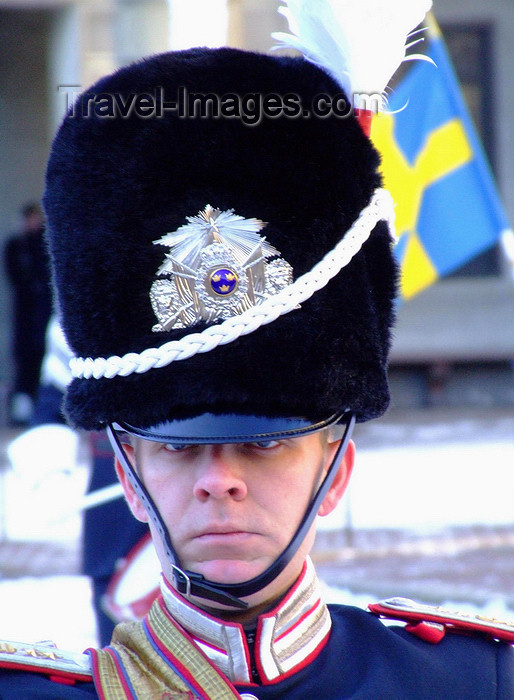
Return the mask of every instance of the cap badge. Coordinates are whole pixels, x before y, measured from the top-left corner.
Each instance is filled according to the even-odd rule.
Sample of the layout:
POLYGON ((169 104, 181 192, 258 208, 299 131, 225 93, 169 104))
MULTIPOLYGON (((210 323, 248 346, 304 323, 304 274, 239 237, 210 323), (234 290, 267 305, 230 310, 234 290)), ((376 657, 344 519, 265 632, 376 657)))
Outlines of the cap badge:
POLYGON ((222 211, 208 205, 198 215, 186 218, 188 222, 173 232, 167 233, 153 243, 171 248, 157 272, 158 279, 153 282, 150 292, 151 305, 159 322, 151 329, 156 332, 191 327, 200 321, 213 322, 240 314, 246 310, 261 303, 292 283, 292 267, 280 257, 280 253, 258 233, 267 225, 256 218, 246 219, 230 210, 222 211), (266 262, 268 258, 275 258, 270 262, 266 262))

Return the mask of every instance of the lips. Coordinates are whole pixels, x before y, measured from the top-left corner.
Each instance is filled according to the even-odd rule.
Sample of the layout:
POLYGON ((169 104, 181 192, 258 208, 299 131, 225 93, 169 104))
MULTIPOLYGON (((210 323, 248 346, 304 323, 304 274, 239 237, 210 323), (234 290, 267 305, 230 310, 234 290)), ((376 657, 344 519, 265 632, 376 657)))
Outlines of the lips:
POLYGON ((258 541, 256 533, 238 529, 218 528, 214 530, 207 528, 190 541, 190 545, 187 550, 188 556, 197 561, 203 562, 220 559, 235 559, 243 561, 247 559, 250 552, 254 552, 258 541))
POLYGON ((204 540, 208 538, 219 539, 226 539, 240 537, 249 536, 255 533, 245 530, 233 528, 228 529, 207 529, 195 535, 194 539, 204 540))
POLYGON ((212 524, 204 527, 200 530, 196 531, 189 541, 193 547, 201 547, 198 551, 207 552, 220 555, 223 553, 234 552, 234 546, 241 555, 250 546, 250 542, 255 540, 253 539, 260 534, 240 524, 212 524))
POLYGON ((200 530, 193 533, 192 538, 198 538, 210 536, 237 535, 254 534, 252 531, 239 525, 223 524, 225 525, 218 524, 214 524, 205 527, 200 530))

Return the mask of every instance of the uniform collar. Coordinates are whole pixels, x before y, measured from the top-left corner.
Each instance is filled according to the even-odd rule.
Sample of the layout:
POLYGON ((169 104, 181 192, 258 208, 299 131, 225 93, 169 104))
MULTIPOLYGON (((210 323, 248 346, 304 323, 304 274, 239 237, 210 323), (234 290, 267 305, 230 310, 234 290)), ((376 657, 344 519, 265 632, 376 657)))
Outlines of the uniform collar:
POLYGON ((175 619, 192 635, 193 639, 214 664, 234 683, 242 684, 255 682, 255 671, 261 684, 276 682, 298 671, 309 663, 321 650, 328 639, 331 623, 329 612, 322 598, 321 586, 316 576, 311 559, 307 558, 300 576, 292 588, 276 607, 257 618, 253 656, 250 650, 243 625, 219 619, 196 607, 176 592, 166 580, 162 581, 161 589, 166 607, 175 619), (252 679, 252 665, 255 670, 252 679))

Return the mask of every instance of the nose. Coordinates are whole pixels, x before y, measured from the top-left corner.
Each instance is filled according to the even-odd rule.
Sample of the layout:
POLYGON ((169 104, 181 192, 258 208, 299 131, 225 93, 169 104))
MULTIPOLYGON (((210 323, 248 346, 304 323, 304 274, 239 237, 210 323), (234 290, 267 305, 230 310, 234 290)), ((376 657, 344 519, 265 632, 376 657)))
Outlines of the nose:
POLYGON ((231 498, 237 501, 243 500, 247 494, 247 485, 243 478, 241 466, 231 445, 214 445, 205 451, 202 462, 197 467, 197 474, 194 486, 194 496, 203 503, 210 498, 217 499, 231 498))

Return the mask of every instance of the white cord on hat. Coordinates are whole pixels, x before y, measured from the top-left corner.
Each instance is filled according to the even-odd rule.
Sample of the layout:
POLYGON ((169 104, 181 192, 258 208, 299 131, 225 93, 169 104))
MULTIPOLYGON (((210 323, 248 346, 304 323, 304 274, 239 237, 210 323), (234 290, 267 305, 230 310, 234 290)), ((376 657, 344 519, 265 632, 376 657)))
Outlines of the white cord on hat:
POLYGON ((167 366, 173 362, 186 359, 199 353, 208 352, 220 345, 227 344, 241 336, 249 334, 258 328, 293 310, 323 287, 345 267, 358 252, 380 219, 387 221, 394 239, 394 207, 392 198, 387 190, 379 188, 375 191, 369 204, 363 209, 354 223, 335 247, 308 272, 273 296, 240 314, 229 318, 217 325, 210 326, 199 333, 191 333, 178 340, 170 341, 157 348, 150 348, 138 353, 127 353, 123 357, 113 356, 106 358, 73 358, 69 363, 74 378, 108 378, 146 372, 151 369, 167 366))

